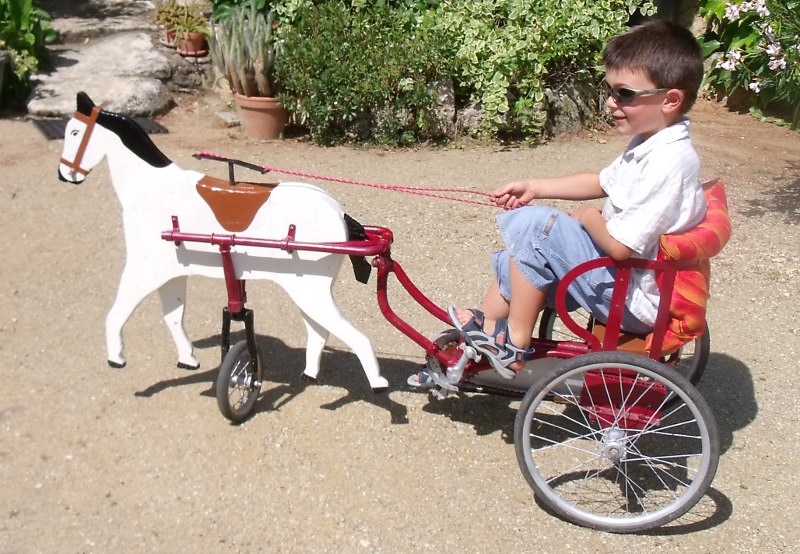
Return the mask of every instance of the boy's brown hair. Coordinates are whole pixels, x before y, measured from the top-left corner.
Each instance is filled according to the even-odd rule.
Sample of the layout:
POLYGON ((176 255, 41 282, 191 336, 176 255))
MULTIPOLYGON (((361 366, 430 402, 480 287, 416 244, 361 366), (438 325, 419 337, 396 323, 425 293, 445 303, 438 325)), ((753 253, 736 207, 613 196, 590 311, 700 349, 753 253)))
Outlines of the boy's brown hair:
POLYGON ((702 52, 699 44, 689 29, 677 24, 657 19, 632 28, 627 32, 611 39, 601 55, 606 68, 617 69, 625 69, 636 72, 642 71, 657 88, 673 88, 683 90, 685 94, 681 112, 686 114, 695 102, 703 77, 704 70, 702 52))

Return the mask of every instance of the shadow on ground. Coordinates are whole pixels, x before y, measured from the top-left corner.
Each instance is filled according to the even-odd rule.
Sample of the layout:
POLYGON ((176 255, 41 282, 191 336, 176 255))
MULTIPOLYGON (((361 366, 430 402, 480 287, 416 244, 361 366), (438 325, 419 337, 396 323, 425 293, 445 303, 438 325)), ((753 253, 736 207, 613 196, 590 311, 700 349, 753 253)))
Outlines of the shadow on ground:
POLYGON ((753 217, 762 216, 768 213, 780 214, 788 224, 800 224, 800 164, 795 163, 789 168, 793 176, 773 182, 774 188, 769 188, 764 195, 757 200, 748 201, 739 211, 746 216, 753 217))

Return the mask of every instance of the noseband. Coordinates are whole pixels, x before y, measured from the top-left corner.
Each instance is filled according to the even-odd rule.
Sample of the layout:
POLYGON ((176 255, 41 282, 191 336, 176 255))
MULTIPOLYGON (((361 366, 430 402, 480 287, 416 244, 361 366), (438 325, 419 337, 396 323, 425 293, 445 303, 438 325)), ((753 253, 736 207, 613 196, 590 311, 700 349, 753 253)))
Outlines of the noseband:
POLYGON ((89 117, 77 111, 72 117, 85 123, 86 127, 84 134, 73 161, 70 161, 62 157, 59 162, 70 168, 73 178, 78 173, 84 175, 88 175, 89 171, 84 169, 80 166, 83 157, 95 125, 99 115, 102 110, 102 106, 94 106, 89 117))

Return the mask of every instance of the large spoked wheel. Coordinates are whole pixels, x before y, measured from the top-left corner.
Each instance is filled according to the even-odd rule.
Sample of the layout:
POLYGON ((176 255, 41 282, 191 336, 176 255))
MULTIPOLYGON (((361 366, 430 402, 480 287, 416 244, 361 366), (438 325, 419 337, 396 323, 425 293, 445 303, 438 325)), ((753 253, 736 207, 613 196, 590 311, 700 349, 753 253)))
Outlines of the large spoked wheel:
POLYGON ((245 339, 237 342, 230 348, 221 364, 216 384, 216 395, 218 406, 222 415, 232 422, 239 423, 249 417, 259 396, 261 385, 262 364, 259 353, 256 368, 251 367, 251 358, 245 339))
MULTIPOLYGON (((706 367, 710 353, 710 334, 707 324, 704 331, 700 337, 686 344, 673 356, 668 356, 665 363, 687 379, 694 385, 698 383, 706 367)), ((539 339, 563 341, 583 341, 565 326, 554 309, 546 307, 542 312, 541 318, 538 328, 539 339)), ((580 326, 588 330, 592 329, 592 318, 583 308, 569 313, 580 326)))
POLYGON ((522 401, 516 417, 514 434, 517 457, 524 476, 540 500, 560 516, 577 524, 610 532, 623 533, 638 532, 666 524, 690 510, 705 494, 715 474, 719 457, 719 440, 717 426, 709 407, 698 391, 684 378, 671 369, 649 358, 623 352, 596 352, 569 359, 534 382, 522 401))

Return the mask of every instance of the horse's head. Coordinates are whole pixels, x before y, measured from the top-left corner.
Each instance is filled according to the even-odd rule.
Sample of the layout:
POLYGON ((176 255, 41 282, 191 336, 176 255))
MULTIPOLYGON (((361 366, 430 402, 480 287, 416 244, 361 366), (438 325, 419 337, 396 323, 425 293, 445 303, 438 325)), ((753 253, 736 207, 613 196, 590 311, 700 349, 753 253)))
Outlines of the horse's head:
POLYGON ((60 180, 80 184, 86 176, 103 158, 106 154, 115 151, 115 145, 119 146, 137 160, 155 168, 164 168, 172 163, 155 145, 142 128, 133 119, 120 114, 102 110, 83 91, 77 94, 77 110, 66 126, 63 149, 58 172, 60 180), (97 133, 98 128, 103 130, 97 133))
POLYGON ((102 110, 100 106, 96 106, 86 93, 79 92, 77 96, 77 110, 66 125, 63 150, 58 169, 58 175, 60 180, 77 184, 81 183, 89 172, 102 160, 104 153, 88 147, 98 118, 102 110))

